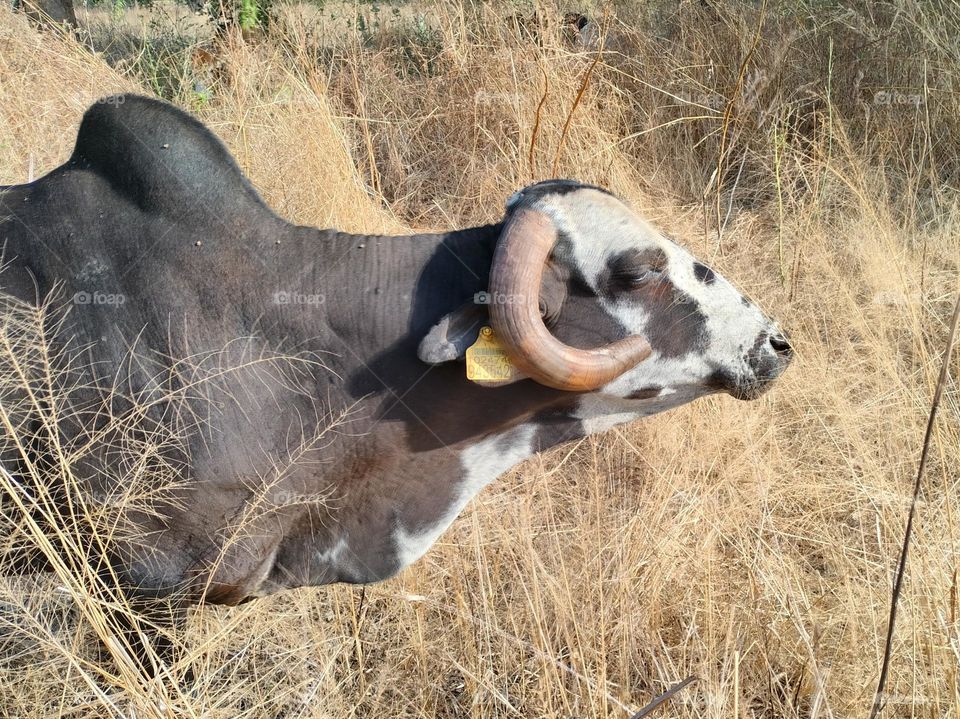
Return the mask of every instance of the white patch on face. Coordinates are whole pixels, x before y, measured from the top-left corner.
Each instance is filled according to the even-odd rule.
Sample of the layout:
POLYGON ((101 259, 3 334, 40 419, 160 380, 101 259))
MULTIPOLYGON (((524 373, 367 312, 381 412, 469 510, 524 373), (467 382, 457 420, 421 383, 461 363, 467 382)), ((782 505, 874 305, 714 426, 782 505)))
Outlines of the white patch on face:
POLYGON ((605 431, 616 426, 627 423, 671 409, 695 399, 698 395, 690 390, 678 391, 666 387, 657 396, 644 399, 627 399, 612 394, 598 393, 588 394, 581 396, 573 416, 582 421, 584 432, 587 435, 605 431))
MULTIPOLYGON (((656 348, 650 357, 601 389, 604 395, 626 397, 638 389, 657 388, 676 391, 677 395, 667 404, 671 407, 715 391, 706 381, 719 370, 734 378, 750 378, 754 374, 745 357, 760 334, 777 332, 776 328, 754 304, 744 302, 740 293, 718 274, 710 283, 699 281, 693 270, 695 258, 664 236, 615 197, 599 191, 585 188, 565 195, 548 196, 536 208, 551 217, 560 232, 570 241, 574 264, 597 295, 602 306, 632 334, 649 335, 648 325, 655 318, 627 293, 611 300, 598 284, 601 277, 607 276, 609 259, 628 250, 660 250, 668 258, 664 274, 673 286, 692 299, 705 319, 706 347, 678 356, 663 356, 656 348)), ((637 409, 642 416, 661 410, 637 409)))
POLYGON ((463 451, 460 458, 462 472, 457 495, 442 515, 429 527, 409 531, 401 525, 397 526, 394 537, 398 561, 401 567, 406 567, 424 555, 449 526, 470 500, 491 482, 513 467, 534 454, 533 442, 537 425, 529 424, 514 428, 506 432, 488 437, 463 451))
POLYGON ((611 398, 612 401, 607 401, 602 397, 596 394, 583 395, 579 400, 577 408, 573 416, 582 421, 584 434, 589 436, 595 433, 603 432, 615 426, 634 421, 642 416, 635 407, 628 405, 629 401, 618 398, 611 398))

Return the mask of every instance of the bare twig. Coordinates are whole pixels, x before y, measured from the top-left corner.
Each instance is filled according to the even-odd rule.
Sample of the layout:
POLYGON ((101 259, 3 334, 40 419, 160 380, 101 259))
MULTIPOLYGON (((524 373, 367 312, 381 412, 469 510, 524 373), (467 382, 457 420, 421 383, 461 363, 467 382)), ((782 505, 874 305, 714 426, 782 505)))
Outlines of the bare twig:
POLYGON ((691 675, 682 681, 672 686, 666 691, 659 695, 644 707, 630 717, 630 719, 642 719, 650 715, 660 707, 667 701, 678 693, 687 686, 699 679, 695 676, 691 675))
POLYGON ((534 126, 532 131, 528 154, 529 170, 533 179, 538 179, 535 174, 534 159, 535 148, 539 133, 541 122, 541 115, 543 107, 547 99, 549 90, 549 83, 547 74, 541 65, 541 72, 543 73, 544 85, 544 91, 536 109, 534 126))
POLYGON ((597 50, 595 58, 586 71, 581 82, 577 95, 564 123, 553 164, 552 169, 552 175, 556 178, 560 158, 568 132, 572 118, 582 99, 594 70, 603 55, 604 47, 604 37, 601 36, 600 46, 597 50))
POLYGON ((737 98, 740 96, 748 66, 759 44, 766 12, 767 0, 762 0, 754 36, 751 46, 741 63, 735 88, 733 94, 726 104, 722 121, 722 131, 715 175, 716 183, 716 222, 718 230, 718 250, 722 256, 723 223, 721 221, 721 201, 720 197, 723 184, 724 167, 727 155, 731 149, 727 147, 728 132, 732 121, 733 108, 737 98))
POLYGON ((952 318, 942 367, 934 393, 925 434, 902 546, 892 592, 892 597, 882 667, 869 719, 875 719, 883 708, 883 694, 887 679, 892 650, 892 645, 898 604, 903 582, 916 509, 936 416, 949 370, 951 355, 960 315, 960 296, 959 294, 952 318))

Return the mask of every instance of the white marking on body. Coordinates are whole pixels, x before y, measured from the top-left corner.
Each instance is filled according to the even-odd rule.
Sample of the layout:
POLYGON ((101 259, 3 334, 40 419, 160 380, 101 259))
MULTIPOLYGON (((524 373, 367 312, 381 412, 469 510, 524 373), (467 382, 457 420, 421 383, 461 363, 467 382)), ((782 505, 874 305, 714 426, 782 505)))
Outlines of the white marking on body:
MULTIPOLYGON (((331 570, 334 576, 338 576, 343 572, 349 574, 352 565, 345 559, 345 555, 351 555, 347 540, 341 536, 332 545, 313 553, 312 569, 317 570, 324 568, 331 570)), ((277 547, 272 551, 269 561, 265 563, 266 570, 256 583, 255 588, 248 596, 255 597, 264 597, 288 588, 303 586, 307 583, 303 576, 289 573, 277 580, 271 580, 270 576, 275 566, 275 559, 280 547, 279 542, 277 547)))
POLYGON ((107 264, 103 260, 98 257, 92 257, 86 261, 76 273, 75 278, 79 280, 86 281, 97 279, 101 276, 109 269, 107 264))
POLYGON ((326 565, 332 568, 343 568, 339 563, 341 558, 348 548, 348 544, 344 538, 340 537, 333 546, 316 552, 315 557, 317 563, 326 565))
POLYGON ((521 462, 534 454, 533 442, 537 426, 533 424, 526 424, 497 435, 490 436, 463 451, 460 457, 462 473, 457 495, 441 516, 431 526, 408 529, 401 524, 396 529, 394 535, 397 557, 401 567, 406 567, 424 555, 434 543, 452 523, 469 501, 491 482, 521 462))

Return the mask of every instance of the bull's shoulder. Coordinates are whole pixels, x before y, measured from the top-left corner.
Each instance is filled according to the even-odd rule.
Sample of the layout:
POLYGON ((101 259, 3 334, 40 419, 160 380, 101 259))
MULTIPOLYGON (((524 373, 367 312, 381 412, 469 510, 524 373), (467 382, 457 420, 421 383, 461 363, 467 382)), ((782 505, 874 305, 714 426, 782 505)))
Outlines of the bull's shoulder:
POLYGON ((119 193, 144 210, 160 213, 171 213, 179 219, 188 210, 196 213, 195 220, 200 220, 205 208, 216 208, 216 214, 239 213, 249 221, 253 216, 274 217, 221 141, 199 121, 185 112, 165 102, 131 94, 106 97, 89 108, 82 120, 70 165, 95 172, 119 193))

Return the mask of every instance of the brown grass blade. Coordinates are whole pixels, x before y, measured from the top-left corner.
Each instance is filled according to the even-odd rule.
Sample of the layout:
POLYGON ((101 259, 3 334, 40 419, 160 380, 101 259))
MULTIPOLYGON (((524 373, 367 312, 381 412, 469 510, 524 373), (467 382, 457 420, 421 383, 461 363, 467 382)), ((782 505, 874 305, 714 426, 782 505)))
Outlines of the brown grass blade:
POLYGON ((952 318, 942 367, 934 393, 926 429, 910 507, 892 593, 891 604, 882 667, 869 719, 875 719, 883 709, 883 693, 886 685, 892 652, 892 646, 899 599, 901 592, 918 500, 932 436, 934 424, 949 370, 951 356, 960 315, 960 294, 958 297, 952 318))
POLYGON ((636 713, 631 716, 630 719, 642 719, 650 715, 659 708, 667 701, 693 682, 697 681, 698 677, 691 675, 682 681, 672 686, 666 691, 661 694, 636 713))

